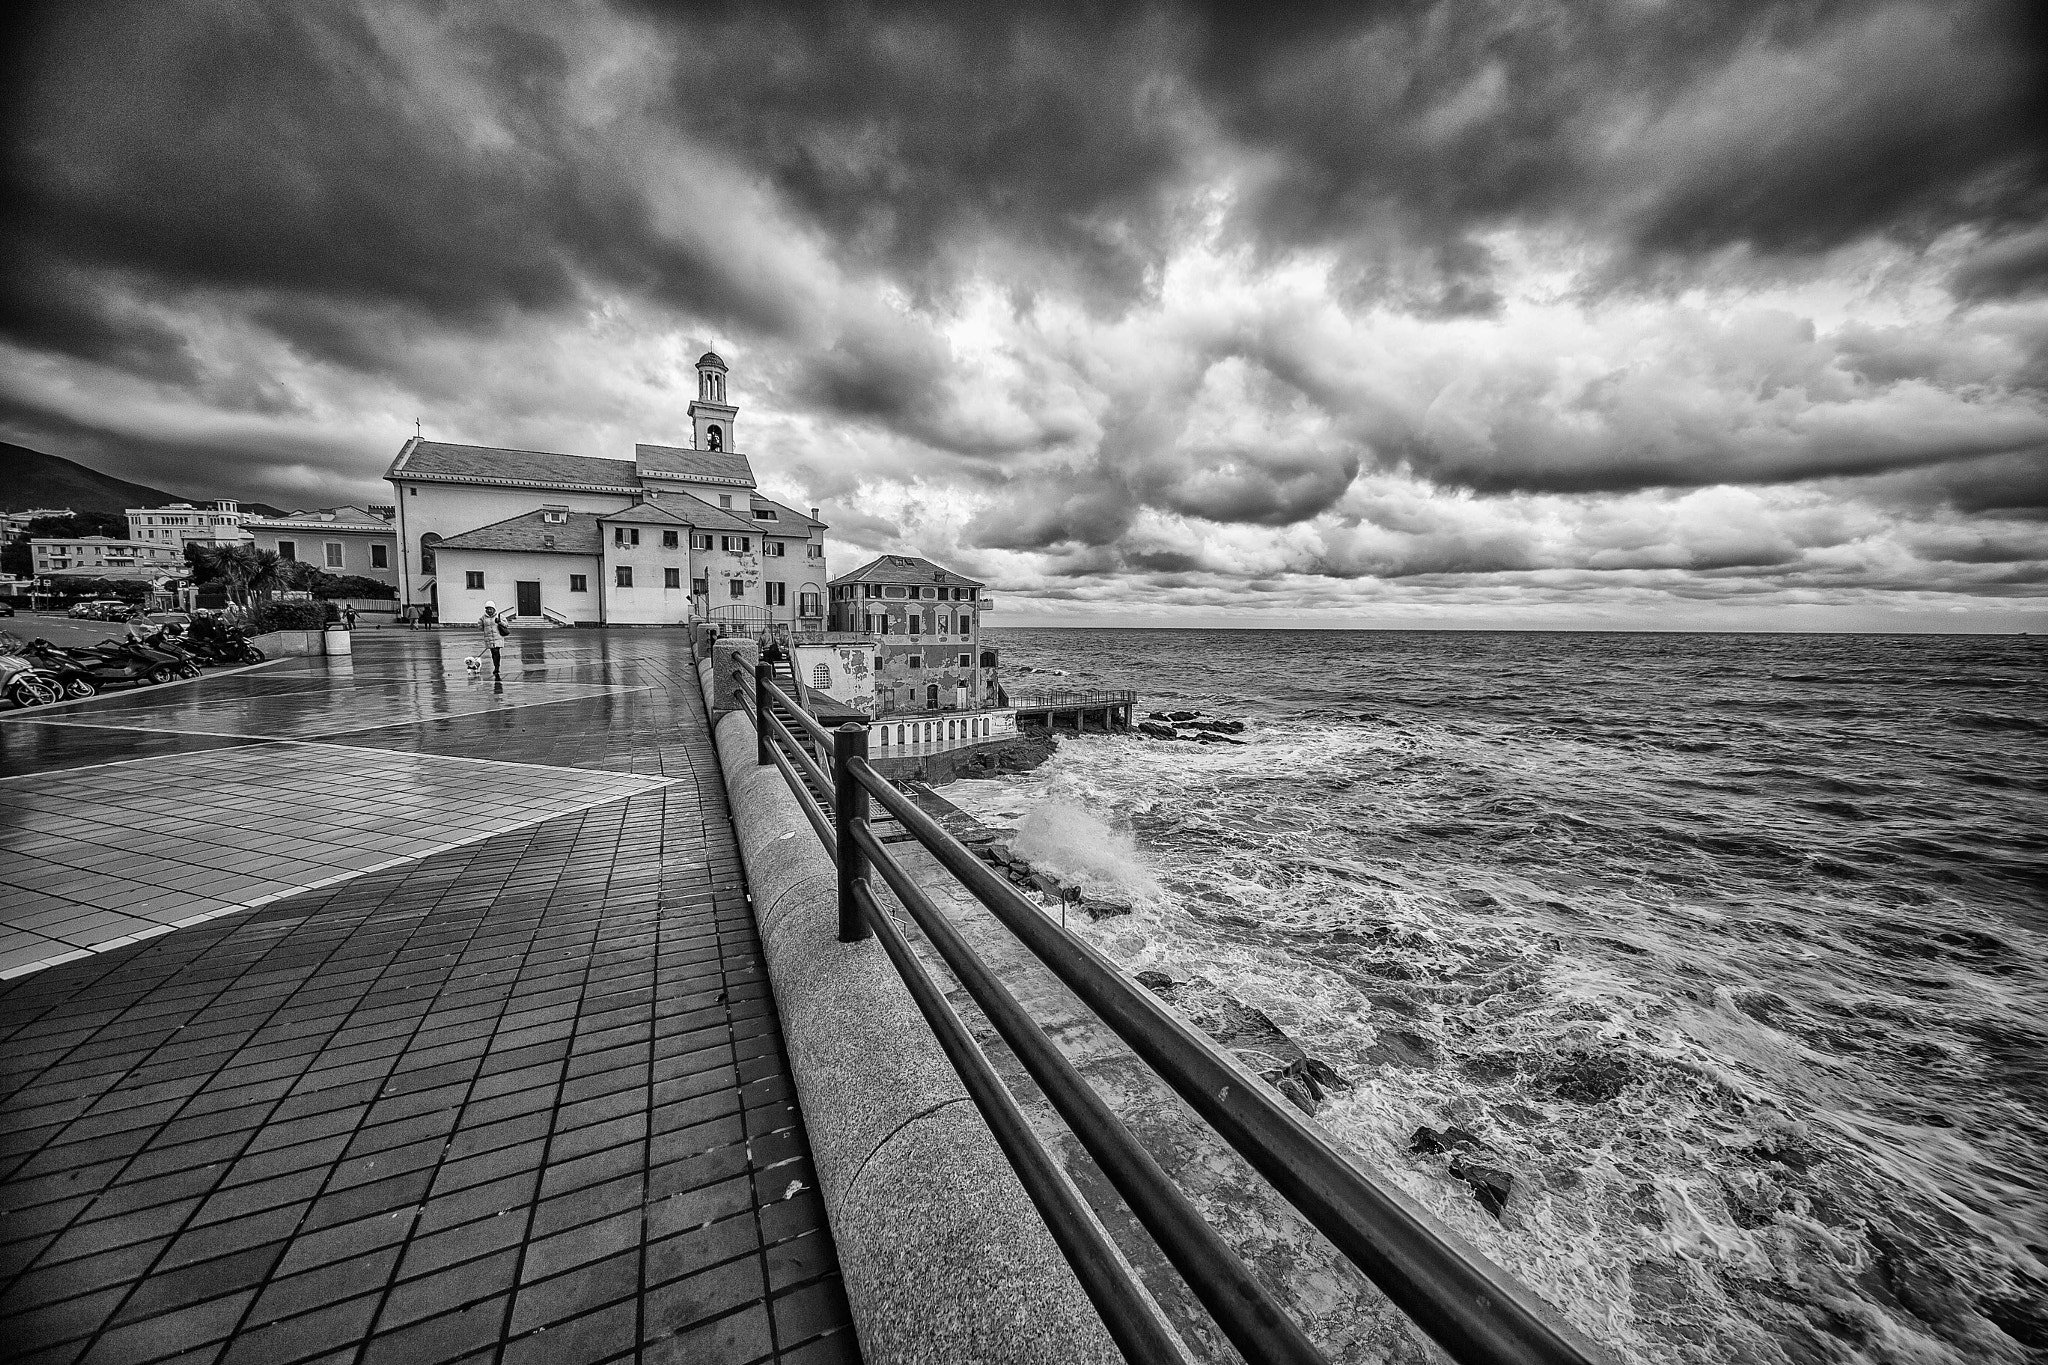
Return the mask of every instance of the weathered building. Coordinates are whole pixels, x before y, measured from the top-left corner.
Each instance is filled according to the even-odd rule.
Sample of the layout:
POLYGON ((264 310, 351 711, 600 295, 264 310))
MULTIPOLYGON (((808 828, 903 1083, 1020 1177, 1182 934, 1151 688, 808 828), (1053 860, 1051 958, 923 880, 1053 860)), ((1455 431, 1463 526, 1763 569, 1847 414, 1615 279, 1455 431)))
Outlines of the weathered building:
POLYGON ((982 584, 916 556, 884 556, 831 582, 830 627, 834 637, 859 636, 872 647, 873 715, 884 716, 921 712, 980 711, 998 706, 997 653, 983 645, 980 619, 989 604, 982 584))

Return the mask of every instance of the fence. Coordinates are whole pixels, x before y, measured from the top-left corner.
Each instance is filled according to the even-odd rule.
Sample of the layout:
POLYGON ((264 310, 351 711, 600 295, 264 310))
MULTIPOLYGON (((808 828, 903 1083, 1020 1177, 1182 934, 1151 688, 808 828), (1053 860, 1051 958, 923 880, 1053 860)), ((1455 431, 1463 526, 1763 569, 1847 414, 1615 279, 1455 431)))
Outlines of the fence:
POLYGON ((1130 1362, 1185 1362, 1177 1337, 1156 1313, 1063 1168, 1052 1157, 895 920, 877 902, 871 878, 878 873, 1218 1326, 1250 1362, 1322 1362, 1322 1355, 1008 991, 870 827, 873 805, 883 809, 1412 1320, 1459 1362, 1585 1363, 1606 1358, 1524 1287, 1409 1205, 1405 1198, 1352 1163, 1265 1086, 1251 1082, 1216 1047, 1122 975, 1113 963, 1049 918, 877 773, 867 760, 868 729, 850 724, 828 731, 780 689, 765 666, 735 669, 733 680, 752 700, 759 763, 776 765, 836 868, 840 939, 877 937, 1113 1338, 1130 1362))
POLYGON ((1087 708, 1134 705, 1137 693, 1129 690, 1035 690, 1019 692, 1006 691, 1009 706, 1018 710, 1033 710, 1087 708))

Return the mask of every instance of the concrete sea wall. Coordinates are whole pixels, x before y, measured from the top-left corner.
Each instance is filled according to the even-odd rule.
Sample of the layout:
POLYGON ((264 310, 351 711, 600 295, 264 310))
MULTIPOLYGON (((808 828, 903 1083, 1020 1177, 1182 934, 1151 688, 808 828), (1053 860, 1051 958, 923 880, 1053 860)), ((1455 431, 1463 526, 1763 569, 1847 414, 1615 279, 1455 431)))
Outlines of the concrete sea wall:
POLYGON ((776 766, 757 766, 755 733, 729 678, 732 666, 753 667, 752 643, 722 640, 699 667, 790 1062, 862 1349, 869 1362, 986 1362, 1045 1365, 1122 1359, 877 940, 838 942, 835 872, 776 766))

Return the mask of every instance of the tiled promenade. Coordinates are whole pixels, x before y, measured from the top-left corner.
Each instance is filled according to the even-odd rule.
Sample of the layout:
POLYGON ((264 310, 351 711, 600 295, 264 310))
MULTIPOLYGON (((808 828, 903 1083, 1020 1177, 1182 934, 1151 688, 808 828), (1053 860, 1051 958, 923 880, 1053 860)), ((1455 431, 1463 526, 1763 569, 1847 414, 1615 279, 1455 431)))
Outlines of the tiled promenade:
POLYGON ((0 721, 0 928, 86 954, 0 984, 0 1355, 19 1361, 437 1362, 831 1362, 857 1359, 692 671, 675 635, 559 631, 523 639, 502 691, 461 676, 459 641, 396 632, 360 636, 352 667, 309 660, 0 721))

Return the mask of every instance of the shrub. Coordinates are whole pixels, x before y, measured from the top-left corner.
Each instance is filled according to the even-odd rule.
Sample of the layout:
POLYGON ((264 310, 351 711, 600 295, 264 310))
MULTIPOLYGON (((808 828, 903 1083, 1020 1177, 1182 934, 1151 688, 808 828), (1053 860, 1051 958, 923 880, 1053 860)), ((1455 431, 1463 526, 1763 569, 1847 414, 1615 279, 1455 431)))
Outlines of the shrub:
POLYGON ((331 575, 323 573, 311 588, 316 597, 324 599, 341 598, 372 600, 391 600, 396 598, 397 592, 394 586, 377 580, 357 575, 331 575))
POLYGON ((260 603, 250 612, 250 629, 256 634, 287 630, 317 630, 323 628, 328 618, 326 604, 317 601, 273 601, 260 603))

